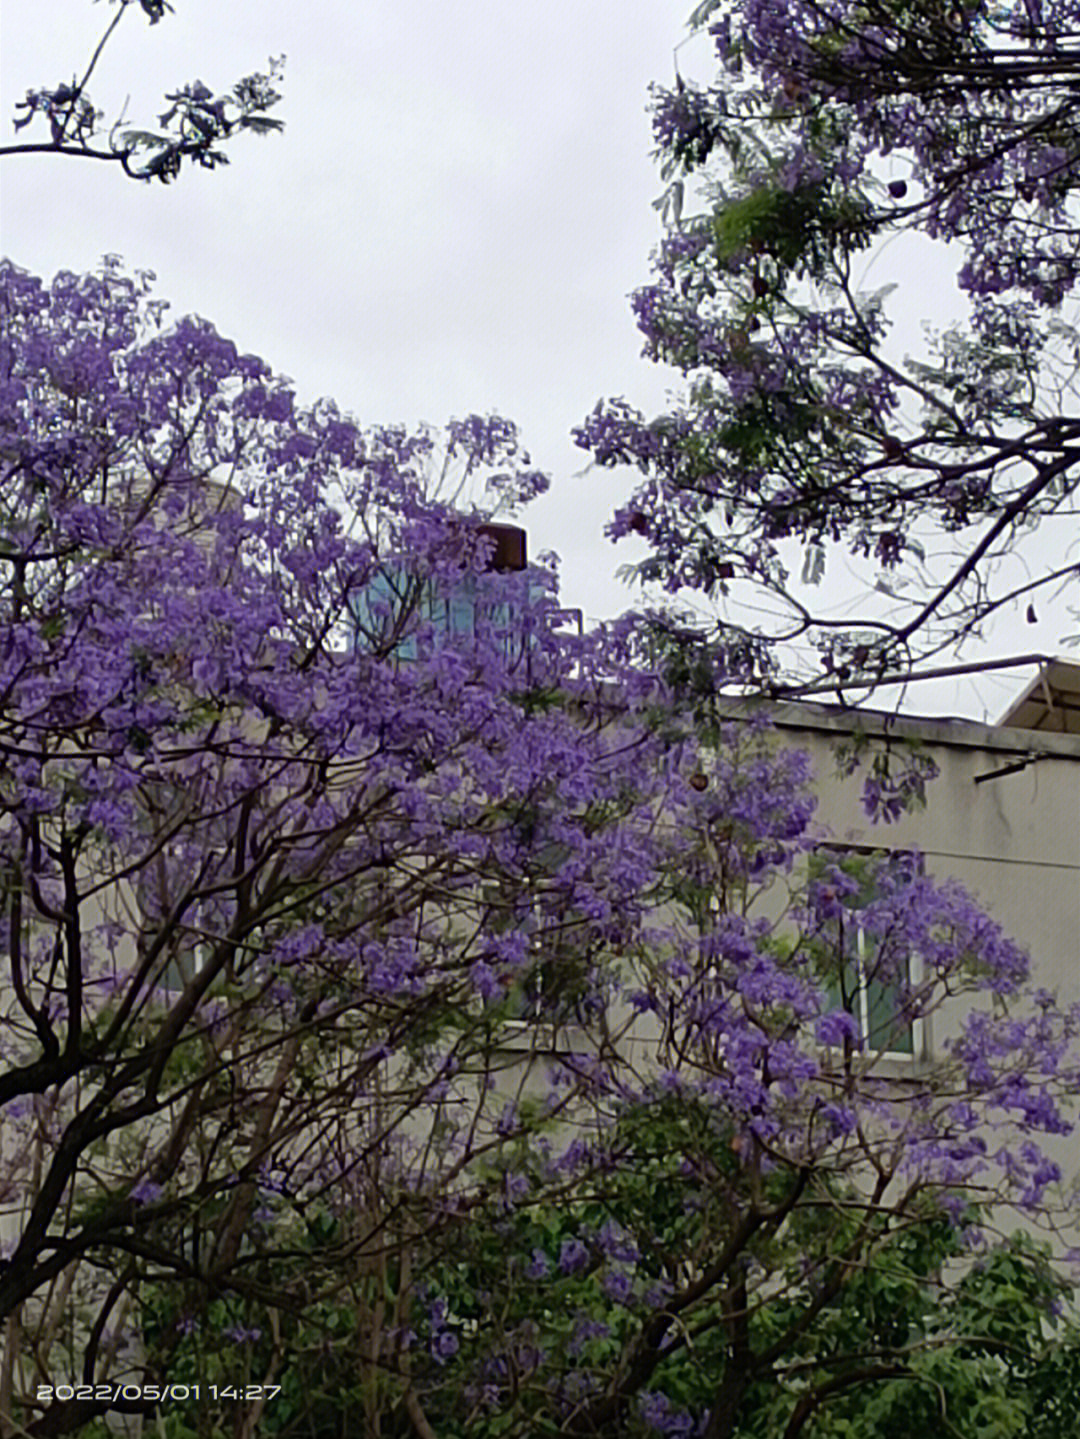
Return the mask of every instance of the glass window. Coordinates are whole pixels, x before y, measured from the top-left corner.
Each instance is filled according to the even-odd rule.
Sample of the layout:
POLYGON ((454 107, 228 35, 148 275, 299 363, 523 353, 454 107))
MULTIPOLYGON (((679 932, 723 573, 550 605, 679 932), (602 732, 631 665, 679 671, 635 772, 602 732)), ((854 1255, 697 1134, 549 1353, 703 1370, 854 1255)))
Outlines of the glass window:
MULTIPOLYGON (((413 576, 406 562, 389 562, 350 603, 354 647, 413 661, 427 651, 417 633, 428 626, 436 637, 462 637, 470 640, 490 625, 508 661, 527 660, 530 648, 521 604, 513 598, 499 598, 497 580, 491 577, 480 588, 475 577, 466 574, 450 587, 435 580, 413 576)), ((529 595, 539 599, 539 590, 530 585, 529 595)))
POLYGON ((854 1018, 865 1049, 880 1054, 916 1058, 923 1047, 922 1023, 912 1012, 911 996, 921 977, 919 957, 904 944, 901 924, 885 901, 919 873, 919 858, 907 852, 823 845, 813 857, 811 879, 818 888, 816 899, 820 911, 825 915, 818 945, 821 976, 830 1007, 844 1010, 854 1018))

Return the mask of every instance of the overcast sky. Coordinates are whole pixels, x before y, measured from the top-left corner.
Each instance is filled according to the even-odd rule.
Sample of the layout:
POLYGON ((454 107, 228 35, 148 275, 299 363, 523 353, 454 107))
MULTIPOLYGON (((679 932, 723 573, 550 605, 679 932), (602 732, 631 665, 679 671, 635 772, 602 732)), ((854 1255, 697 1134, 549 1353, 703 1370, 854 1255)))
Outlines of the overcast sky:
MULTIPOLYGON (((632 597, 613 574, 631 555, 602 538, 604 522, 629 479, 579 473, 588 459, 568 437, 601 395, 626 393, 647 408, 661 403, 669 380, 643 360, 627 297, 648 276, 648 255, 660 232, 651 202, 658 192, 646 106, 649 81, 670 77, 686 6, 661 0, 585 0, 558 5, 332 0, 305 5, 275 0, 175 0, 175 12, 152 27, 134 4, 105 49, 88 90, 110 118, 126 104, 129 122, 152 127, 166 90, 200 77, 215 93, 285 53, 283 136, 238 138, 227 170, 185 171, 174 185, 140 185, 103 163, 31 156, 3 163, 3 253, 38 275, 93 269, 107 251, 154 272, 174 315, 194 312, 292 378, 303 400, 329 395, 364 422, 440 422, 465 413, 498 411, 517 423, 534 461, 554 475, 553 494, 527 516, 532 549, 553 548, 563 556, 565 600, 595 617, 618 613, 632 597)), ((115 8, 88 0, 38 0, 6 9, 1 71, 3 130, 27 87, 52 85, 81 74, 115 8)))
MULTIPOLYGON (((633 477, 591 470, 569 435, 601 396, 623 395, 649 412, 659 408, 677 377, 643 361, 627 297, 648 278, 648 256, 659 235, 647 100, 649 81, 670 81, 688 7, 686 0, 586 0, 546 6, 436 0, 323 0, 317 5, 264 0, 174 0, 176 12, 152 27, 133 4, 101 57, 89 90, 105 115, 152 128, 166 91, 198 78, 216 92, 285 54, 281 136, 239 136, 222 171, 186 171, 171 186, 135 184, 113 166, 46 155, 8 159, 1 174, 2 253, 38 275, 94 269, 105 253, 119 253, 130 267, 152 269, 173 316, 196 313, 293 380, 302 401, 327 394, 363 422, 439 422, 471 412, 500 412, 517 423, 534 462, 553 473, 553 492, 525 515, 532 548, 561 554, 564 600, 594 619, 616 614, 637 598, 614 575, 635 553, 602 537, 606 519, 633 477)), ((89 0, 37 0, 5 9, 0 63, 0 133, 9 134, 13 107, 29 87, 51 86, 80 75, 116 8, 89 0)), ((905 707, 995 715, 1023 681, 1015 671, 1004 678, 910 693, 905 707)), ((952 267, 944 264, 931 312, 940 320, 957 309, 952 267)), ((710 74, 706 47, 693 41, 678 52, 683 73, 710 74)), ((989 646, 996 654, 1051 645, 1049 637, 1027 631, 989 646)), ((861 279, 869 288, 908 268, 894 249, 861 279)), ((919 333, 915 306, 900 338, 906 347, 919 333)), ((909 271, 925 287, 925 257, 914 256, 909 271)))

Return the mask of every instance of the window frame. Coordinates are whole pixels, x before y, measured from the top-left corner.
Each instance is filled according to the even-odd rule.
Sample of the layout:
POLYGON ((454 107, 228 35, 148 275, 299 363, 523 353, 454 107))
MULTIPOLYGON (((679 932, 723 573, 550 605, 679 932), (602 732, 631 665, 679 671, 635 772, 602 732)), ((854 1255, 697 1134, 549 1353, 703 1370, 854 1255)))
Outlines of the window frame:
MULTIPOLYGON (((872 989, 876 976, 867 974, 867 961, 872 939, 856 917, 851 936, 841 933, 836 936, 838 955, 847 964, 854 964, 856 981, 854 1000, 858 1010, 849 1008, 845 1000, 846 985, 840 982, 823 986, 831 999, 837 986, 840 991, 836 1008, 841 1008, 857 1022, 861 1053, 872 1058, 909 1066, 916 1065, 927 1057, 929 1040, 927 1020, 922 1016, 913 1016, 906 1024, 911 1043, 910 1049, 878 1047, 871 1042, 874 1034, 872 989), (845 953, 853 939, 854 945, 850 953, 845 953)), ((917 851, 896 847, 826 841, 815 846, 811 861, 818 858, 843 866, 844 857, 861 857, 872 861, 905 862, 912 865, 914 873, 921 875, 925 872, 923 856, 917 851)), ((913 953, 908 956, 908 988, 916 992, 925 980, 925 967, 921 954, 913 953)), ((887 998, 893 987, 878 981, 887 998)), ((865 903, 873 903, 872 893, 865 903)), ((858 907, 850 912, 857 917, 858 907)))

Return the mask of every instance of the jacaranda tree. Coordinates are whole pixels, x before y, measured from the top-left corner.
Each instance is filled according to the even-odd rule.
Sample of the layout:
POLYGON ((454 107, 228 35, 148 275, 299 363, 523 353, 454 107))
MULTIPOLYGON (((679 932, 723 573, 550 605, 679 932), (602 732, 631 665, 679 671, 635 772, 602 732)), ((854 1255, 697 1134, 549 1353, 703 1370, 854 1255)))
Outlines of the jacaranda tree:
MULTIPOLYGON (((455 1228, 424 1249, 423 1278, 388 1370, 405 1363, 424 1422, 383 1432, 443 1436, 703 1436, 707 1439, 895 1438, 915 1421, 937 1436, 972 1432, 1065 1436, 1078 1399, 1076 1334, 1052 1336, 1063 1289, 1044 1259, 1021 1243, 995 1247, 992 1216, 971 1208, 1005 1198, 1045 1221, 1058 1168, 1042 1154, 1041 1135, 1069 1131, 1058 1101, 1076 1083, 1076 1017, 1057 1014, 1049 995, 1024 996, 1025 961, 956 885, 934 885, 912 864, 852 862, 814 848, 804 762, 741 725, 697 753, 686 743, 666 798, 664 898, 617 964, 619 995, 567 1049, 565 1065, 591 1083, 555 1131, 524 1098, 506 1117, 527 1127, 485 1161, 495 1184, 455 1228), (861 1030, 852 1012, 852 945, 859 934, 864 980, 880 997, 873 1031, 861 1030), (904 1039, 918 1023, 940 1027, 934 1048, 913 1064, 904 1039)), ((281 1370, 286 1402, 263 1420, 279 1434, 348 1433, 358 1424, 372 1375, 354 1356, 365 1335, 347 1273, 338 1298, 293 1331, 300 1361, 281 1370)), ((275 1350, 270 1341, 257 1354, 265 1371, 275 1350)))
MULTIPOLYGON (((617 1417, 597 1421, 599 1406, 563 1401, 564 1422, 535 1421, 539 1373, 545 1370, 549 1390, 577 1396, 616 1383, 636 1304, 627 1261, 658 1276, 670 1251, 674 1206, 663 1188, 644 1192, 657 1173, 646 1166, 640 1176, 634 1229, 616 1230, 602 1201, 566 1215, 560 1204, 534 1209, 521 1226, 534 1241, 528 1265, 515 1269, 497 1225, 476 1223, 432 1276, 432 1299, 422 1331, 439 1359, 429 1369, 428 1417, 439 1436, 552 1433, 651 1436, 727 1433, 747 1439, 904 1439, 916 1432, 942 1439, 978 1434, 1004 1439, 1072 1439, 1080 1394, 1080 1328, 1075 1321, 1075 1292, 1056 1272, 1045 1251, 1018 1235, 971 1255, 969 1230, 929 1208, 889 1234, 883 1225, 860 1263, 811 1310, 813 1262, 830 1227, 835 1240, 843 1233, 804 1204, 793 1214, 782 1269, 776 1249, 770 1259, 776 1285, 766 1305, 752 1284, 727 1307, 699 1304, 670 1315, 659 1363, 617 1417), (737 1401, 723 1420, 710 1419, 721 1372, 746 1364, 737 1401), (592 1217, 592 1241, 583 1257, 573 1238, 592 1217), (640 1245, 653 1245, 657 1257, 647 1263, 640 1245)), ((357 1412, 358 1374, 339 1348, 336 1363, 311 1363, 304 1407, 322 1433, 348 1432, 345 1415, 357 1412)), ((684 1179, 671 1172, 667 1186, 691 1198, 684 1179)), ((289 1393, 301 1390, 299 1371, 289 1393)))
POLYGON ((0 270, 0 874, 4 939, 0 1311, 6 1320, 0 1403, 10 1433, 69 1433, 109 1405, 93 1390, 34 1397, 44 1376, 88 1383, 113 1370, 126 1340, 145 1354, 140 1296, 148 1275, 167 1285, 177 1320, 158 1358, 209 1305, 259 1295, 285 1313, 310 1303, 315 1265, 299 1264, 290 1234, 279 1257, 264 1215, 277 1204, 302 1217, 329 1191, 352 1218, 344 1252, 374 1264, 433 1222, 425 1195, 466 1192, 465 1165, 496 1141, 490 1008, 518 1004, 538 943, 573 966, 560 979, 584 1010, 600 991, 599 956, 634 924, 652 885, 646 829, 625 824, 639 802, 634 733, 612 738, 598 698, 619 667, 599 646, 560 634, 548 574, 496 564, 498 534, 428 498, 431 466, 441 460, 499 502, 543 488, 506 421, 473 417, 450 424, 445 436, 360 429, 327 402, 302 412, 285 384, 197 319, 164 328, 146 278, 130 279, 111 261, 99 276, 59 275, 49 287, 7 263, 0 270))
POLYGON ((578 434, 599 464, 632 463, 643 476, 638 492, 615 518, 611 534, 642 536, 651 548, 641 576, 717 600, 728 643, 739 640, 748 676, 780 687, 860 688, 935 665, 1003 606, 1030 619, 1077 573, 1070 522, 1080 467, 1073 298, 1080 268, 1076 195, 1080 179, 1080 11, 1068 0, 870 0, 704 0, 690 24, 712 41, 719 69, 711 86, 678 79, 655 95, 654 126, 665 183, 666 233, 655 258, 655 280, 633 300, 647 355, 680 368, 689 382, 680 404, 649 420, 622 400, 600 405, 578 434), (968 311, 961 324, 931 327, 924 354, 889 337, 895 318, 936 320, 935 292, 958 286, 968 311), (1042 538, 1028 565, 1009 562, 1026 533, 1039 526, 1042 538), (861 563, 862 603, 852 604, 852 572, 861 563), (875 289, 862 280, 874 260, 875 289))
POLYGON ((844 1363, 797 1382, 811 1342, 893 1264, 908 1287, 931 1283, 979 1201, 1047 1210, 1057 1172, 1040 1139, 1069 1129, 1059 1096, 1078 1087, 1074 1017, 1025 992, 1026 960, 957 886, 932 884, 916 864, 851 863, 817 847, 806 764, 758 724, 687 717, 649 670, 631 622, 585 637, 563 630, 545 568, 526 568, 490 510, 542 488, 507 421, 468 417, 435 434, 361 428, 327 401, 303 410, 285 384, 198 319, 167 325, 147 285, 109 261, 100 275, 40 281, 7 264, 0 271, 0 893, 3 899, 0 1131, 0 1432, 16 1435, 100 1434, 127 1411, 175 1439, 233 1434, 544 1435, 742 1434, 780 1374, 779 1423, 845 1398, 844 1363), (464 473, 477 504, 454 511, 430 494, 438 469, 464 473), (942 1042, 913 1064, 913 1037, 933 1019, 942 1042), (867 1030, 860 991, 877 995, 867 1030))
POLYGON ((270 60, 268 72, 243 77, 230 91, 216 96, 199 80, 164 96, 167 107, 154 131, 125 125, 122 115, 106 126, 104 113, 96 109, 87 88, 103 50, 130 7, 137 4, 152 25, 174 8, 163 0, 109 0, 117 6, 81 77, 52 87, 31 88, 16 106, 14 130, 23 131, 39 118, 48 124, 49 140, 25 138, 0 146, 0 156, 41 153, 112 162, 131 178, 167 183, 177 176, 185 162, 209 169, 229 161, 222 145, 243 130, 262 135, 282 130, 284 123, 266 113, 282 98, 273 86, 281 77, 284 58, 270 60))

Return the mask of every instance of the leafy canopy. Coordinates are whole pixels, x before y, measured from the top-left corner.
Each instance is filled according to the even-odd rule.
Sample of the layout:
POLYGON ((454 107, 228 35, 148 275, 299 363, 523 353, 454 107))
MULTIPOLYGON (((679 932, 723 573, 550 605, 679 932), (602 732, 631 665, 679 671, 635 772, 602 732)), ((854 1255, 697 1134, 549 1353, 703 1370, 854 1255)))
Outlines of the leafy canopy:
POLYGON ((576 435, 599 464, 631 463, 644 479, 611 525, 611 536, 639 535, 651 550, 636 572, 677 596, 698 591, 719 604, 726 656, 738 640, 741 677, 777 688, 862 688, 921 669, 974 634, 997 609, 1022 607, 1036 621, 1035 600, 1076 576, 1068 528, 1078 476, 1077 333, 1072 319, 1079 262, 1076 195, 1080 177, 1076 8, 1065 0, 960 0, 960 4, 784 0, 706 0, 690 23, 713 46, 718 77, 708 86, 682 80, 654 94, 654 128, 664 181, 666 232, 654 259, 654 281, 633 298, 646 355, 681 369, 688 383, 677 405, 649 420, 621 400, 600 404, 576 435), (933 268, 952 272, 967 309, 959 324, 931 326, 921 354, 905 355, 889 335, 894 320, 934 311, 918 279, 933 268), (1027 532, 1041 526, 1045 546, 1029 570, 1018 555, 1027 532), (861 278, 873 256, 898 281, 869 291, 861 278), (840 557, 863 590, 840 589, 831 580, 840 557))

